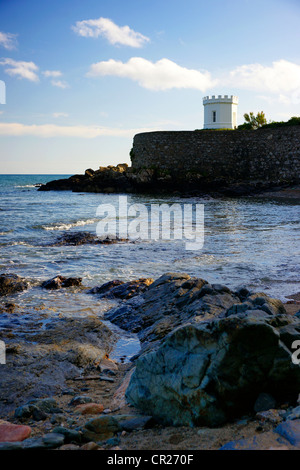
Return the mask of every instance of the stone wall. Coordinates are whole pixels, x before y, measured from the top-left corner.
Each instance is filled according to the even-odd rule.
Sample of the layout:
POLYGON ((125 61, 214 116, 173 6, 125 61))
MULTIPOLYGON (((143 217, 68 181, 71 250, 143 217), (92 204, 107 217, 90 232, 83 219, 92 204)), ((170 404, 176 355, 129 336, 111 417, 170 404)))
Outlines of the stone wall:
POLYGON ((247 130, 221 131, 204 130, 198 131, 162 131, 138 134, 134 137, 132 149, 130 153, 133 171, 144 169, 151 169, 163 175, 169 175, 182 178, 194 176, 208 182, 219 180, 228 183, 262 181, 273 184, 280 183, 294 183, 300 181, 300 125, 273 129, 269 128, 252 131, 247 130))

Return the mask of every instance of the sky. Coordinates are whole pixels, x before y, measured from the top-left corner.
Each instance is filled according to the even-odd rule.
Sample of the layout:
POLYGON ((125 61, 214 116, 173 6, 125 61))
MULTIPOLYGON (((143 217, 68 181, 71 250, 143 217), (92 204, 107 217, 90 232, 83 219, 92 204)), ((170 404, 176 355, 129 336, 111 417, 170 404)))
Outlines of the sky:
POLYGON ((285 121, 294 116, 300 116, 300 0, 83 0, 0 0, 0 174, 66 174, 83 173, 85 169, 130 162, 129 154, 135 134, 154 130, 191 130, 203 128, 203 97, 209 95, 237 95, 239 99, 238 112, 238 125, 244 122, 243 113, 264 111, 268 120, 285 121))

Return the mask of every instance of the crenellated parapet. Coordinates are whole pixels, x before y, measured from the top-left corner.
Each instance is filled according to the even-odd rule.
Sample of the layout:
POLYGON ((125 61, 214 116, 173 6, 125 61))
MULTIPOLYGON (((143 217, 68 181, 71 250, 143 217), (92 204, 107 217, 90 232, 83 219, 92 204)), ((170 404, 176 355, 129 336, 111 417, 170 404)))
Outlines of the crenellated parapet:
POLYGON ((214 95, 210 96, 207 96, 203 97, 203 103, 204 105, 210 103, 220 103, 218 102, 225 103, 238 104, 238 97, 234 95, 214 95))

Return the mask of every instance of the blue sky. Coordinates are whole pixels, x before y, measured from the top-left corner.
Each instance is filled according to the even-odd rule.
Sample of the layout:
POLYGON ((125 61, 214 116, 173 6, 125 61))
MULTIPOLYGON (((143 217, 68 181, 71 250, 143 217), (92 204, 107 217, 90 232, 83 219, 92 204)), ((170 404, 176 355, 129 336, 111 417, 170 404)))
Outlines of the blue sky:
POLYGON ((192 130, 203 127, 203 95, 233 94, 239 97, 238 124, 244 123, 243 113, 264 111, 268 120, 286 120, 293 116, 300 116, 300 0, 180 0, 0 0, 0 79, 6 84, 6 104, 0 104, 0 173, 37 173, 64 174, 83 173, 86 168, 128 162, 134 133, 155 130, 192 130))

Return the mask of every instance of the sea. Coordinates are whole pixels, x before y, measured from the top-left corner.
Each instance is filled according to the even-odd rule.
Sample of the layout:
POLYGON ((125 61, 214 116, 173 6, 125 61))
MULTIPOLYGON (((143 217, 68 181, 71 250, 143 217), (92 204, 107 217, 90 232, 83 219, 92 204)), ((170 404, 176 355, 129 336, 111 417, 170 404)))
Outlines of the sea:
MULTIPOLYGON (((299 226, 299 200, 287 199, 271 199, 252 197, 233 199, 229 198, 165 196, 126 194, 128 206, 151 208, 160 204, 200 207, 204 208, 204 244, 188 251, 184 239, 164 238, 131 240, 127 243, 103 244, 86 244, 78 246, 54 245, 58 237, 67 232, 89 232, 96 235, 99 224, 99 207, 118 207, 120 195, 63 191, 38 191, 38 186, 54 179, 66 178, 71 175, 0 175, 0 273, 13 273, 32 280, 31 289, 0 299, 0 306, 12 301, 17 307, 15 313, 0 313, 0 329, 13 327, 16 335, 25 333, 28 324, 32 330, 35 318, 45 324, 57 317, 74 317, 92 315, 103 319, 104 313, 115 305, 113 300, 98 299, 95 295, 87 295, 87 288, 97 286, 114 279, 125 281, 148 277, 156 279, 163 274, 169 272, 184 273, 235 289, 244 286, 255 292, 264 292, 270 296, 285 301, 292 295, 300 291, 299 263, 300 259, 299 226), (59 275, 70 277, 81 277, 84 288, 50 291, 42 288, 37 284, 59 275)), ((120 331, 120 338, 111 358, 129 358, 139 351, 138 336, 120 331)))

